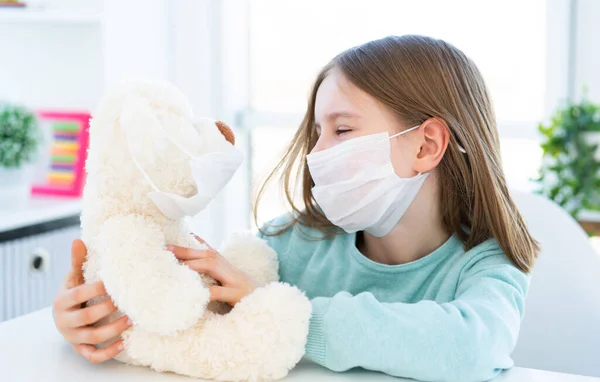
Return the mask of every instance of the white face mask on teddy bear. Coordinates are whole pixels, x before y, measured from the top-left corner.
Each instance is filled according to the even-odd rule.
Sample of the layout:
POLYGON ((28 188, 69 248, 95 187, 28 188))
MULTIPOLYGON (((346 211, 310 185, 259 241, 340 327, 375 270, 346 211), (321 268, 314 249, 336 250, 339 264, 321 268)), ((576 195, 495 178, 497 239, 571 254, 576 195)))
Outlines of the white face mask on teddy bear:
MULTIPOLYGON (((193 217, 203 210, 217 195, 231 179, 244 160, 243 153, 232 145, 225 150, 209 153, 199 156, 195 156, 186 150, 165 128, 161 126, 162 130, 168 138, 176 147, 190 158, 189 165, 198 191, 195 195, 188 198, 175 194, 160 190, 136 159, 129 139, 131 157, 135 165, 150 185, 155 190, 147 194, 161 213, 170 219, 177 220, 186 216, 193 217)), ((214 121, 204 120, 199 123, 217 123, 214 121)))

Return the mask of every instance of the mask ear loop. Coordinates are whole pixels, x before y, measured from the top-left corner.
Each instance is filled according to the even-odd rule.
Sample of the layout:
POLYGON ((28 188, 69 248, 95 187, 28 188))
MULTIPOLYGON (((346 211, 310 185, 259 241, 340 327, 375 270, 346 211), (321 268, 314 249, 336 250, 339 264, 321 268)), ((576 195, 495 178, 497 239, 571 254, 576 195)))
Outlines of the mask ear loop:
MULTIPOLYGON (((402 135, 415 130, 419 128, 422 125, 417 125, 410 128, 395 134, 391 136, 389 136, 389 139, 391 139, 402 135)), ((423 174, 420 172, 418 172, 417 176, 421 176, 423 174)))
MULTIPOLYGON (((130 137, 130 134, 127 128, 122 125, 127 124, 128 118, 131 118, 131 111, 128 110, 127 106, 136 110, 136 107, 148 107, 144 103, 138 100, 132 99, 125 104, 127 105, 123 107, 129 111, 129 113, 125 113, 125 115, 121 115, 121 124, 120 128, 124 135, 127 142, 127 146, 129 151, 129 154, 134 164, 151 187, 155 192, 161 192, 151 179, 149 175, 143 168, 135 156, 130 137)), ((133 123, 130 119, 128 123, 133 123)))
MULTIPOLYGON (((395 134, 389 137, 390 139, 407 133, 412 131, 415 130, 421 126, 422 125, 418 125, 408 129, 395 134)), ((465 154, 467 153, 465 149, 459 144, 457 142, 458 149, 461 153, 465 154)))
POLYGON ((134 150, 132 148, 131 142, 128 136, 128 133, 121 127, 126 139, 128 148, 129 150, 129 154, 133 162, 136 167, 152 188, 152 189, 157 192, 161 192, 151 179, 148 173, 146 172, 138 161, 134 154, 134 150))
POLYGON ((195 156, 186 150, 182 145, 178 143, 174 137, 162 126, 161 127, 161 128, 163 132, 174 145, 181 151, 189 157, 192 158, 196 158, 196 156, 195 156))
POLYGON ((148 174, 139 163, 135 157, 131 149, 131 147, 128 140, 129 151, 131 158, 135 165, 142 175, 150 185, 155 192, 161 192, 151 179, 149 175, 148 174))
POLYGON ((407 133, 415 130, 419 128, 422 125, 417 125, 415 126, 410 128, 395 134, 389 137, 390 139, 396 137, 400 136, 407 133))

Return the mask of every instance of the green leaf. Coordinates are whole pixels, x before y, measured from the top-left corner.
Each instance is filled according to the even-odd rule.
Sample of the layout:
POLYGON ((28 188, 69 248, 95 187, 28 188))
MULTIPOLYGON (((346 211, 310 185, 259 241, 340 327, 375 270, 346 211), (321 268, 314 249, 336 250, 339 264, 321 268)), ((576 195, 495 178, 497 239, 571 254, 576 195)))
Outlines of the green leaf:
POLYGON ((600 210, 600 162, 594 158, 598 149, 598 145, 587 142, 584 133, 594 131, 600 131, 600 106, 592 103, 585 98, 578 103, 571 103, 557 109, 547 125, 540 123, 537 128, 542 137, 541 146, 543 159, 536 180, 541 185, 537 191, 553 200, 575 216, 583 209, 600 210))
POLYGON ((3 102, 0 105, 0 167, 11 168, 17 168, 33 160, 38 147, 41 144, 42 138, 41 128, 34 112, 24 106, 3 102))

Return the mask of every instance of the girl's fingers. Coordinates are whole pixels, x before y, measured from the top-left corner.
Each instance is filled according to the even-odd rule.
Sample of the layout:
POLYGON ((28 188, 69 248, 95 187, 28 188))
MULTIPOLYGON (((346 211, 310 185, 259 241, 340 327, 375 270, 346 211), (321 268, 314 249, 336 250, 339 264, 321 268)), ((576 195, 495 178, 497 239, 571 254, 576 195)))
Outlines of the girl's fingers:
POLYGON ((95 323, 117 310, 117 308, 110 299, 108 299, 102 302, 82 309, 66 312, 64 316, 65 326, 72 328, 77 328, 95 323))
POLYGON ((210 294, 210 301, 218 301, 227 303, 233 305, 241 300, 241 291, 238 289, 228 287, 218 286, 212 286, 209 288, 210 294))
POLYGON ((78 239, 73 241, 72 245, 71 254, 72 264, 65 281, 65 289, 68 289, 84 284, 83 269, 83 263, 85 262, 87 251, 85 245, 81 240, 78 239))
POLYGON ((107 293, 102 282, 96 282, 98 283, 80 285, 71 289, 66 290, 55 302, 55 310, 65 310, 77 306, 79 306, 93 298, 103 296, 107 293))
POLYGON ((73 333, 73 339, 69 341, 73 343, 96 345, 100 344, 111 339, 112 338, 120 336, 123 332, 131 326, 127 317, 122 317, 111 323, 96 327, 89 327, 78 329, 73 333))
POLYGON ((215 257, 217 253, 213 250, 196 250, 194 249, 175 246, 167 246, 167 249, 173 253, 177 259, 184 261, 189 260, 200 259, 210 257, 215 257))
POLYGON ((87 249, 83 241, 79 239, 77 239, 72 242, 72 250, 71 248, 72 256, 72 269, 78 272, 83 273, 83 264, 85 261, 87 253, 87 249))
POLYGON ((231 277, 232 269, 219 258, 209 257, 204 258, 184 261, 184 264, 188 266, 192 269, 199 273, 205 274, 209 276, 222 284, 226 284, 230 281, 231 277))
POLYGON ((211 246, 204 240, 198 236, 196 235, 194 235, 194 238, 200 243, 206 245, 209 249, 214 251, 214 247, 213 249, 212 246, 211 246))
POLYGON ((96 348, 95 346, 87 344, 80 344, 72 345, 75 351, 80 354, 93 363, 100 363, 106 361, 115 357, 124 349, 122 340, 120 340, 105 348, 96 348))

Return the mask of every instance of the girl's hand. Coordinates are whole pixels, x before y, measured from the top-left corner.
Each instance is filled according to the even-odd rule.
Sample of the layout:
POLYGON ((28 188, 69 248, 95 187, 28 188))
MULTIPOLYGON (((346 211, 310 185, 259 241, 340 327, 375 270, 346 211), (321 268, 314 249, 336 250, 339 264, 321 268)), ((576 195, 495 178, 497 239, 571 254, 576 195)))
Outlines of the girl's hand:
POLYGON ((93 298, 105 296, 106 292, 102 283, 84 284, 82 266, 86 256, 86 248, 81 240, 76 240, 72 247, 72 266, 53 304, 53 316, 57 329, 72 346, 76 352, 80 354, 93 363, 99 363, 112 358, 119 354, 123 348, 121 340, 109 346, 99 349, 94 346, 119 335, 131 325, 126 317, 122 317, 114 322, 97 327, 91 325, 117 310, 110 298, 98 304, 83 308, 83 304, 93 298))
POLYGON ((173 246, 168 246, 168 249, 174 253, 177 259, 199 273, 205 274, 213 278, 220 284, 210 287, 210 296, 211 301, 219 301, 227 303, 234 306, 244 297, 251 293, 260 285, 246 274, 230 264, 215 250, 198 237, 196 237, 198 241, 208 246, 209 250, 195 250, 188 248, 173 246))

